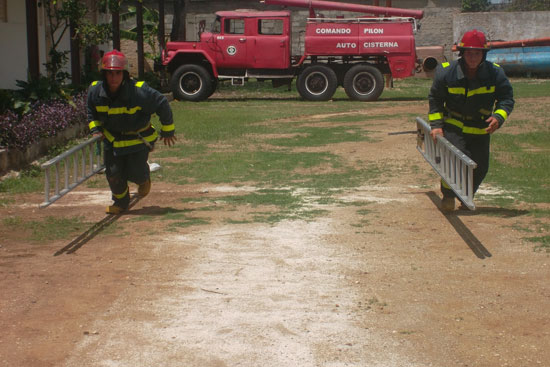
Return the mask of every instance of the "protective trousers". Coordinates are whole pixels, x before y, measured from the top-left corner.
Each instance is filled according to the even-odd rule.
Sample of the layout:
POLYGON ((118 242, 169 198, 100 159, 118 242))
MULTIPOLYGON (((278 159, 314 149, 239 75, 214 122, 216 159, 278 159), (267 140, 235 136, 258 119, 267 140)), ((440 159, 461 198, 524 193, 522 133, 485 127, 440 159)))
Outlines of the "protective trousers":
POLYGON ((144 149, 124 155, 114 156, 112 147, 105 144, 104 157, 106 170, 105 172, 112 194, 114 205, 119 206, 123 208, 127 208, 129 204, 130 198, 129 194, 128 181, 138 184, 144 184, 150 177, 150 172, 148 162, 149 149, 144 146, 144 149))
MULTIPOLYGON (((475 193, 485 177, 489 168, 490 142, 490 134, 485 134, 481 135, 467 134, 462 133, 462 131, 451 128, 444 128, 444 137, 452 144, 475 162, 477 163, 477 167, 473 172, 473 192, 475 193)), ((441 186, 441 190, 444 197, 456 197, 455 193, 442 181, 441 186)))

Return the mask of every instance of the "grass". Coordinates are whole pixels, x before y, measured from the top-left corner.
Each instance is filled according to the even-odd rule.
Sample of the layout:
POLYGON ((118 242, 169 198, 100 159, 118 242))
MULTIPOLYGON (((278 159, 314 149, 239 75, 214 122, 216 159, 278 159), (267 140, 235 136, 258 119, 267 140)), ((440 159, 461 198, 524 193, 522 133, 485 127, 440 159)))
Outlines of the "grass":
POLYGON ((527 237, 525 240, 536 244, 533 250, 537 252, 541 252, 550 253, 550 235, 544 235, 546 236, 527 237))
MULTIPOLYGON (((202 216, 194 216, 187 211, 165 212, 158 215, 170 230, 209 223, 208 213, 220 209, 240 213, 226 223, 276 222, 287 219, 309 220, 324 214, 326 205, 362 205, 362 203, 341 203, 336 196, 345 189, 371 183, 382 184, 389 178, 407 172, 416 172, 426 168, 416 166, 406 169, 396 162, 350 164, 345 158, 324 147, 335 144, 354 143, 367 144, 374 141, 370 129, 386 119, 414 120, 414 115, 408 112, 391 113, 391 107, 411 102, 426 104, 431 79, 409 78, 394 81, 394 88, 384 90, 379 102, 365 103, 350 101, 340 87, 332 101, 319 103, 301 100, 294 86, 290 92, 284 88, 274 89, 267 83, 250 83, 243 87, 232 87, 223 83, 214 97, 202 103, 180 102, 172 103, 179 143, 170 149, 159 149, 153 153, 153 159, 159 159, 164 169, 154 174, 154 180, 180 185, 204 183, 251 186, 252 190, 241 194, 213 198, 207 195, 191 200, 202 216), (368 106, 384 103, 388 108, 388 114, 368 114, 368 106)), ((512 79, 518 104, 529 104, 527 117, 507 122, 509 130, 504 129, 493 137, 491 167, 486 182, 508 193, 514 193, 512 198, 504 194, 481 198, 504 208, 511 208, 523 204, 533 207, 530 214, 538 220, 550 218, 550 211, 535 205, 550 202, 550 164, 548 150, 550 126, 546 118, 545 107, 535 100, 524 99, 549 95, 550 80, 512 79)), ((0 207, 14 204, 12 195, 40 191, 43 186, 40 169, 33 168, 22 172, 19 178, 11 178, 0 181, 0 207)), ((75 217, 73 221, 59 218, 56 226, 71 231, 83 223, 75 217)), ((360 222, 351 225, 361 227, 367 225, 372 212, 366 209, 359 209, 360 222)), ((85 183, 91 187, 107 187, 102 175, 85 183)), ((48 233, 47 225, 52 219, 46 219, 40 223, 31 223, 42 231, 48 233)), ((23 219, 19 225, 31 231, 23 219)), ((549 232, 547 227, 539 236, 543 238, 549 232)), ((19 227, 8 220, 4 225, 19 227)))
POLYGON ((13 217, 7 217, 2 220, 3 225, 10 228, 19 228, 23 232, 28 234, 27 238, 34 242, 39 243, 47 241, 67 239, 77 233, 82 232, 89 227, 90 223, 84 221, 82 217, 61 217, 61 218, 50 216, 47 217, 43 220, 26 220, 18 216, 13 217))
POLYGON ((536 132, 516 135, 504 134, 496 134, 493 138, 493 156, 490 173, 487 178, 488 182, 498 184, 508 192, 515 192, 513 202, 523 201, 533 203, 550 203, 550 152, 547 147, 550 140, 550 131, 548 132, 536 132))

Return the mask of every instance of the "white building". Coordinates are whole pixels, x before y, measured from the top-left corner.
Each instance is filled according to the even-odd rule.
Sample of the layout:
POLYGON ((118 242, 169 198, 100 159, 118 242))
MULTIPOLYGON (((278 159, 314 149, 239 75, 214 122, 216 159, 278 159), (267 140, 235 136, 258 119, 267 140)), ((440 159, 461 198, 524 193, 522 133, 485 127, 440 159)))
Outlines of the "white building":
MULTIPOLYGON (((0 89, 16 89, 16 80, 27 81, 29 67, 28 63, 27 30, 27 22, 26 1, 18 0, 0 0, 0 89)), ((44 12, 42 8, 38 6, 37 10, 38 20, 37 24, 38 30, 38 50, 40 74, 45 74, 46 70, 44 65, 46 62, 46 40, 45 31, 44 12)))

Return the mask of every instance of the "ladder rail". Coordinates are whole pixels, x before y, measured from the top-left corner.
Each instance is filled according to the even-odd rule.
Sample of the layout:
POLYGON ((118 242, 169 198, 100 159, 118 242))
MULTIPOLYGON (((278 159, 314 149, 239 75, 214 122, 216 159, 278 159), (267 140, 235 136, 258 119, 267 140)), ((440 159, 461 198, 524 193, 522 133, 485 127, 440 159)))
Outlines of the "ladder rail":
POLYGON ((455 193, 464 204, 471 210, 475 210, 473 186, 473 172, 477 165, 474 161, 462 152, 442 136, 437 136, 437 143, 434 142, 430 135, 431 129, 430 125, 420 117, 416 117, 418 137, 417 135, 417 150, 422 154, 425 159, 455 193))
POLYGON ((102 140, 102 136, 95 136, 49 160, 40 166, 45 172, 44 195, 44 201, 38 207, 45 208, 62 197, 95 174, 104 169, 103 158, 101 146, 102 140), (61 174, 61 163, 63 163, 63 171, 61 174), (94 155, 94 147, 96 148, 94 155))

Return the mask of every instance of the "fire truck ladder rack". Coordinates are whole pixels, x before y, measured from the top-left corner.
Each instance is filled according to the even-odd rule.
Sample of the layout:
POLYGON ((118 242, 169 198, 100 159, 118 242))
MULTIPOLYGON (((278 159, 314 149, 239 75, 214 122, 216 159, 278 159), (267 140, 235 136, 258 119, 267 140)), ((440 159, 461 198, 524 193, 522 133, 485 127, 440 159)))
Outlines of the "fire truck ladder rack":
POLYGON ((430 136, 431 128, 428 123, 421 118, 417 116, 417 149, 427 161, 466 206, 471 210, 475 210, 475 205, 473 201, 474 194, 473 189, 473 171, 478 165, 442 136, 437 136, 437 145, 430 136))
POLYGON ((414 32, 418 32, 419 27, 416 19, 409 17, 401 17, 379 18, 359 18, 361 17, 353 18, 320 18, 322 17, 310 18, 308 16, 307 21, 311 23, 335 23, 339 24, 350 23, 359 23, 357 24, 366 23, 381 23, 404 22, 408 22, 412 23, 413 28, 414 32))
POLYGON ((406 21, 411 22, 415 22, 415 19, 410 17, 390 17, 386 18, 374 17, 362 17, 340 18, 325 18, 317 17, 313 18, 309 17, 308 16, 307 21, 311 22, 324 23, 328 22, 329 23, 371 23, 375 22, 379 23, 400 22, 406 21))
POLYGON ((101 137, 96 136, 72 148, 41 165, 45 173, 45 184, 44 188, 45 196, 45 201, 38 206, 43 209, 56 201, 95 174, 99 172, 104 168, 102 156, 101 137), (64 181, 63 188, 60 188, 61 174, 63 170, 64 181), (52 192, 49 184, 54 183, 53 196, 50 196, 52 192))

